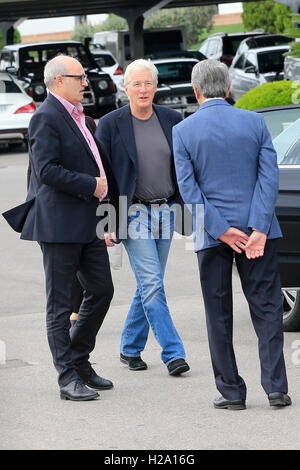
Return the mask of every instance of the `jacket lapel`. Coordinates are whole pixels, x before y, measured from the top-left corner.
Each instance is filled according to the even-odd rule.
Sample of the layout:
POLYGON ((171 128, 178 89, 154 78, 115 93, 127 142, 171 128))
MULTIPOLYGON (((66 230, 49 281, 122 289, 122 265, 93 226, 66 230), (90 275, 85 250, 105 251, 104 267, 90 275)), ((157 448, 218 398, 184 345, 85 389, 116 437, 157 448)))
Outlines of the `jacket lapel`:
POLYGON ((62 116, 70 127, 86 150, 88 154, 98 168, 98 165, 88 144, 82 133, 77 125, 74 120, 69 113, 64 107, 53 95, 49 94, 47 98, 58 110, 61 114, 62 116))
POLYGON ((136 166, 137 160, 137 153, 134 135, 131 113, 130 112, 130 105, 128 104, 122 108, 117 120, 117 124, 122 140, 130 158, 136 166))

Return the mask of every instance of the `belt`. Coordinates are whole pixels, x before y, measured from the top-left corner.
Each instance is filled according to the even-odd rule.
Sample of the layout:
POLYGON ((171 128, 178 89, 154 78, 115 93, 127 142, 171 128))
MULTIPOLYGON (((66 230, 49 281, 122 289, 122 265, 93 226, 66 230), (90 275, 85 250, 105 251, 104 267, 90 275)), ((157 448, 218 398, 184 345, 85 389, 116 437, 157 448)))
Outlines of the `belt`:
POLYGON ((136 203, 150 206, 150 205, 154 204, 159 205, 165 204, 171 202, 175 200, 175 195, 174 195, 167 198, 161 198, 145 201, 146 200, 135 199, 134 198, 133 203, 136 203))

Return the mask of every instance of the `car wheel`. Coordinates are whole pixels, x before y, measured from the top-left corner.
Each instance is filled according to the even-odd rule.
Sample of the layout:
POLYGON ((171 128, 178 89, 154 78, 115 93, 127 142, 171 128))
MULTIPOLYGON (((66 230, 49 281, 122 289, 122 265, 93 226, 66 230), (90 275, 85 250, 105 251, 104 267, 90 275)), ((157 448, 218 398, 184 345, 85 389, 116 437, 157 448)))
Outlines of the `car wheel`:
POLYGON ((283 310, 283 323, 284 331, 300 331, 300 291, 298 290, 287 288, 282 288, 283 310))

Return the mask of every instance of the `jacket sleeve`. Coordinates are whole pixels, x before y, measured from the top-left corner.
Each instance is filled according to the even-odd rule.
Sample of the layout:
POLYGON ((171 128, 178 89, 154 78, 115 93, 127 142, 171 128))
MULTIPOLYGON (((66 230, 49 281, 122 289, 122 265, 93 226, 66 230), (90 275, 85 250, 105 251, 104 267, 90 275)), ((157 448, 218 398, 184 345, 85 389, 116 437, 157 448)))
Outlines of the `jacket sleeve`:
POLYGON ((62 163, 61 146, 61 137, 58 131, 56 122, 54 122, 50 115, 43 113, 39 113, 39 115, 34 115, 31 120, 29 130, 29 143, 31 159, 31 163, 34 167, 36 172, 42 183, 53 187, 58 190, 86 200, 91 200, 97 184, 96 179, 90 175, 69 170, 63 167, 62 163))
MULTIPOLYGON (((179 129, 175 126, 173 129, 173 147, 177 179, 180 193, 185 203, 193 205, 193 214, 203 213, 203 211, 197 211, 196 205, 204 205, 204 228, 210 236, 216 240, 231 226, 215 206, 209 202, 200 188, 196 179, 193 164, 189 152, 182 141, 179 129)), ((201 227, 196 227, 197 232, 201 227)))
POLYGON ((261 142, 258 160, 258 168, 257 179, 251 202, 248 223, 249 228, 258 230, 266 234, 268 234, 274 215, 275 207, 279 186, 279 172, 277 162, 277 155, 272 143, 271 137, 266 125, 263 117, 259 115, 261 130, 261 142))

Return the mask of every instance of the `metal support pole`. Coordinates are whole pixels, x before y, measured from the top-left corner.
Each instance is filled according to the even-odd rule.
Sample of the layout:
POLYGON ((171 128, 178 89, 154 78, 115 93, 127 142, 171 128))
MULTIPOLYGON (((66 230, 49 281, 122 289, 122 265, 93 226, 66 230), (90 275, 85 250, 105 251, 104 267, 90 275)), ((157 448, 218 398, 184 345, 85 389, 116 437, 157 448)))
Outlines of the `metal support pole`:
POLYGON ((13 44, 14 40, 14 23, 10 22, 2 21, 4 22, 0 22, 0 28, 2 31, 3 37, 3 41, 4 45, 6 45, 13 44))

